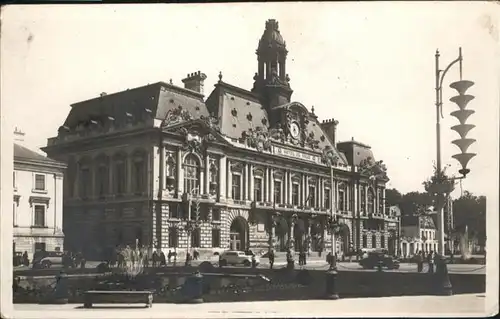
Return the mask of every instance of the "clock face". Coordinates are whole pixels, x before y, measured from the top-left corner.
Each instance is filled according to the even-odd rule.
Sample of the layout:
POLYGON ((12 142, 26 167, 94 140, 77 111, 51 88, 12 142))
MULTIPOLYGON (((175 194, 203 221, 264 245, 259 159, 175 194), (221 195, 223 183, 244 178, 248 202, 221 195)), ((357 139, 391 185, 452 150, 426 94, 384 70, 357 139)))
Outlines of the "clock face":
POLYGON ((293 138, 298 138, 300 131, 298 124, 296 122, 292 122, 290 126, 290 133, 293 138))

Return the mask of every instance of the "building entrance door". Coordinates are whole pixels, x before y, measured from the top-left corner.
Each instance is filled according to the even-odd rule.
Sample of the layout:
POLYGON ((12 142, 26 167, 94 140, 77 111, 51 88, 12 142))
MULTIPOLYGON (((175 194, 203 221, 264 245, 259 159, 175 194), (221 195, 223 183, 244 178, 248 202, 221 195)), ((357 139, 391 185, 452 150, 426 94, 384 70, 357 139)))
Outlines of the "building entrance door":
POLYGON ((231 232, 230 235, 230 250, 236 251, 240 251, 241 249, 241 244, 240 235, 239 233, 231 232))

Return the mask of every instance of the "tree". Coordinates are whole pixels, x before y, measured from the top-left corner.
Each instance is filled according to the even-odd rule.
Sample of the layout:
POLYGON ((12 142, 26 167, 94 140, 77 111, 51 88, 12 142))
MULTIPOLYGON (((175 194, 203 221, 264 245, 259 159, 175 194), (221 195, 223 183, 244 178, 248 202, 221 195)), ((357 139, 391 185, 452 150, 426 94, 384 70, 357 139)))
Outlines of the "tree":
POLYGON ((433 205, 433 201, 431 195, 427 193, 414 192, 410 192, 403 195, 401 199, 400 206, 403 215, 411 215, 421 213, 423 208, 428 207, 433 205))
POLYGON ((389 206, 400 205, 402 200, 403 195, 396 189, 392 188, 394 189, 386 189, 385 193, 386 201, 386 205, 389 206))
POLYGON ((470 236, 478 239, 480 245, 483 246, 486 239, 486 196, 476 196, 466 190, 462 196, 453 201, 453 210, 454 226, 455 232, 462 233, 465 231, 465 226, 467 226, 470 236))

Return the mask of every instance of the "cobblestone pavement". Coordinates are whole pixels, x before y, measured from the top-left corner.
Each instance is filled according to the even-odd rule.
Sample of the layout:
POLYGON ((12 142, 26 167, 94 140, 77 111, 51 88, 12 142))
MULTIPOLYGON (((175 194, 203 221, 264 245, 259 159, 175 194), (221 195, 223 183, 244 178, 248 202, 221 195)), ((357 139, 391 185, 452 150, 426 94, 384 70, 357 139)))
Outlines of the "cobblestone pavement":
POLYGON ((289 301, 254 302, 216 303, 192 304, 153 304, 152 308, 140 308, 124 305, 103 305, 90 309, 83 309, 79 304, 56 305, 16 304, 14 308, 16 318, 64 318, 69 315, 81 318, 94 318, 101 315, 113 317, 119 313, 120 318, 136 318, 144 316, 150 318, 171 318, 186 317, 199 318, 250 317, 330 317, 341 316, 345 317, 390 316, 404 317, 413 316, 442 316, 465 317, 492 315, 494 310, 485 311, 485 294, 465 294, 467 295, 443 296, 409 296, 381 298, 369 298, 326 300, 289 301))

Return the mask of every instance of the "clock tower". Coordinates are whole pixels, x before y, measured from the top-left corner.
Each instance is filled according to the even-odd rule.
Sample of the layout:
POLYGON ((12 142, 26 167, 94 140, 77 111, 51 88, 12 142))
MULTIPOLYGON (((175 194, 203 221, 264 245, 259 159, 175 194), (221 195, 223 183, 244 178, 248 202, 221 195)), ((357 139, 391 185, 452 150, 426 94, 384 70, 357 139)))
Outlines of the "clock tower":
POLYGON ((285 42, 280 34, 278 22, 273 19, 266 21, 266 28, 259 42, 258 48, 256 52, 258 61, 258 71, 254 77, 254 85, 252 91, 258 95, 261 99, 262 103, 267 109, 271 116, 274 108, 284 104, 289 103, 293 91, 290 87, 289 83, 290 79, 286 71, 286 58, 288 53, 285 42))

